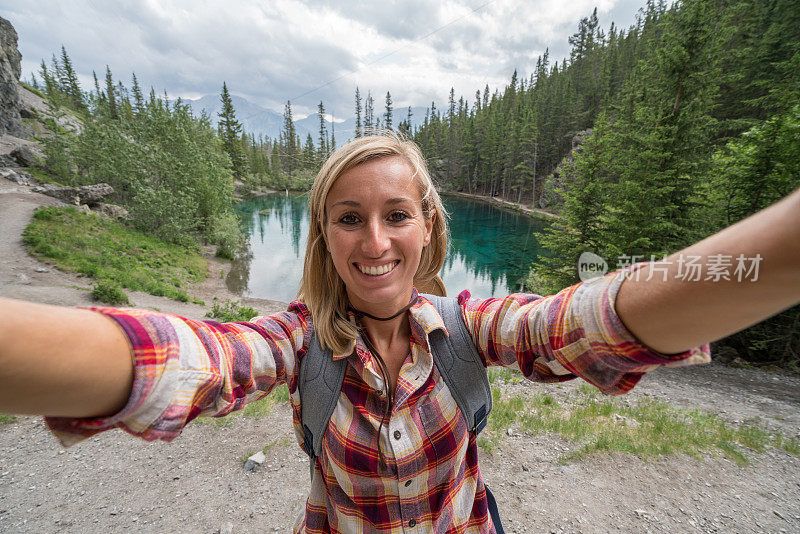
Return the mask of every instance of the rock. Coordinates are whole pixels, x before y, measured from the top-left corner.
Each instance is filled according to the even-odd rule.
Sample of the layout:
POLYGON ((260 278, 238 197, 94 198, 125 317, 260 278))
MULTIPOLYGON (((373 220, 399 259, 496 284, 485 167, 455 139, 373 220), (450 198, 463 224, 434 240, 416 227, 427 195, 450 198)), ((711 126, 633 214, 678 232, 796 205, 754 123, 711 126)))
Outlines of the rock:
POLYGON ((523 471, 527 472, 529 471, 529 467, 525 464, 522 464, 522 469, 523 471))
POLYGON ((617 422, 624 426, 638 427, 641 424, 637 420, 629 418, 619 414, 613 414, 613 419, 617 422))
POLYGON ((10 156, 21 166, 25 167, 29 167, 34 165, 38 162, 39 158, 28 146, 20 146, 10 152, 10 156))
POLYGON ((580 147, 584 144, 586 140, 592 133, 592 129, 588 129, 586 130, 580 131, 575 134, 572 139, 572 150, 577 151, 575 152, 580 152, 580 147))
POLYGON ((77 187, 65 187, 49 184, 39 187, 34 188, 33 190, 58 199, 64 202, 77 205, 86 204, 90 206, 97 205, 101 200, 114 193, 114 189, 109 185, 104 183, 96 184, 77 187))
POLYGON ((18 37, 12 24, 0 16, 0 134, 7 133, 17 136, 24 136, 27 132, 21 119, 20 112, 22 105, 19 93, 19 86, 18 82, 21 72, 21 55, 17 47, 18 37))
POLYGON ((84 204, 80 204, 78 207, 78 210, 83 213, 85 214, 89 214, 92 213, 91 210, 88 205, 84 204))
POLYGON ((95 206, 95 210, 111 218, 129 220, 130 216, 128 211, 122 207, 115 204, 111 204, 100 202, 95 206))
POLYGON ((243 467, 245 471, 251 471, 249 472, 255 471, 255 469, 260 465, 248 459, 245 463, 243 467))
POLYGON ((219 534, 232 534, 233 528, 233 524, 230 522, 225 522, 219 529, 219 534))
POLYGON ((25 185, 27 186, 31 185, 31 178, 29 174, 22 171, 17 171, 7 168, 0 168, 0 175, 9 180, 21 185, 25 185))
POLYGON ((258 451, 258 452, 249 457, 248 460, 251 460, 255 462, 260 465, 263 464, 266 459, 266 457, 263 451, 258 451))
POLYGON ((247 186, 244 182, 238 180, 234 182, 235 188, 235 195, 241 196, 245 196, 251 193, 251 188, 247 186))
POLYGON ((46 268, 42 267, 38 267, 34 270, 38 273, 45 273, 50 271, 46 268))
POLYGON ((741 368, 745 369, 752 368, 752 365, 740 357, 735 357, 729 364, 730 367, 737 368, 741 368))
POLYGON ((19 167, 19 165, 10 155, 6 154, 0 154, 0 166, 5 167, 19 167))
POLYGON ((259 466, 263 464, 266 459, 266 457, 263 451, 259 451, 248 458, 243 468, 247 471, 254 471, 259 466))

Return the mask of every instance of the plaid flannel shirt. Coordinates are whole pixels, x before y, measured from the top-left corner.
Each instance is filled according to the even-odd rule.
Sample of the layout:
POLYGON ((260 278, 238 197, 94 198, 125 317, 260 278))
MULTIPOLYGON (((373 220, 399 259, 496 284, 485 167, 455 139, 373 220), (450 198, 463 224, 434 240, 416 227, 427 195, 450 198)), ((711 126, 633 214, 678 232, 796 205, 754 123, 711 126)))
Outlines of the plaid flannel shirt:
MULTIPOLYGON (((360 337, 347 352, 334 354, 334 358, 350 358, 347 373, 316 464, 310 494, 294 528, 295 532, 494 532, 478 461, 477 444, 433 362, 428 346, 428 333, 445 327, 434 306, 422 297, 410 310, 411 347, 399 374, 391 417, 378 437, 378 428, 386 403, 386 389, 375 361, 360 337), (385 460, 379 463, 378 440, 385 460)), ((297 442, 303 447, 298 386, 299 363, 307 351, 312 323, 310 313, 301 301, 294 301, 285 312, 239 324, 189 320, 177 316, 141 310, 95 309, 115 320, 130 340, 135 361, 135 378, 129 401, 121 412, 111 417, 93 419, 47 418, 48 425, 65 446, 115 426, 147 440, 173 440, 194 417, 225 415, 267 395, 280 382, 288 385, 297 442)), ((458 296, 469 329, 485 363, 518 369, 533 382, 555 382, 581 377, 610 395, 630 391, 643 374, 659 366, 682 366, 710 361, 708 345, 677 355, 657 354, 638 342, 621 322, 614 309, 614 300, 625 273, 619 272, 565 289, 549 297, 515 293, 505 298, 472 299, 467 291, 458 296)))

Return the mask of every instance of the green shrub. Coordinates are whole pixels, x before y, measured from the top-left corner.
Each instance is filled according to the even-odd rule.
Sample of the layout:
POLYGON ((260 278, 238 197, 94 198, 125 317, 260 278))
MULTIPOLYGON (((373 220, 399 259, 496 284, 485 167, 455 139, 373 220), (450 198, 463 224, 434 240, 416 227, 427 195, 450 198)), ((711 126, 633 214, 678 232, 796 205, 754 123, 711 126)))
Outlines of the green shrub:
POLYGON ((95 300, 114 305, 130 304, 127 296, 119 285, 115 282, 110 280, 104 279, 96 282, 92 291, 92 296, 95 300))
POLYGON ((253 308, 248 306, 240 306, 237 301, 226 300, 224 303, 215 302, 211 311, 206 314, 207 317, 223 322, 227 322, 248 321, 259 315, 259 312, 253 308))

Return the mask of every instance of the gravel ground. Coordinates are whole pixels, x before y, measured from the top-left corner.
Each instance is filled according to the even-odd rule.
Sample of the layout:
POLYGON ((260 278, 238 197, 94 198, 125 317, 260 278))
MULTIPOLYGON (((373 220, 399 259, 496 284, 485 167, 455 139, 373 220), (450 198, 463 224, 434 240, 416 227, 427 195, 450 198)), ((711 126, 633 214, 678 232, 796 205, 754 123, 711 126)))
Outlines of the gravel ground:
MULTIPOLYGON (((308 488, 307 459, 295 442, 289 405, 281 404, 261 419, 239 418, 224 427, 193 422, 174 443, 145 443, 116 430, 63 450, 48 432, 40 418, 20 417, 16 422, 0 426, 0 532, 287 532, 303 506, 308 488), (253 472, 243 471, 242 458, 269 444, 266 463, 253 472)), ((507 532, 800 532, 800 458, 770 447, 765 453, 746 451, 750 464, 742 468, 718 455, 710 454, 702 460, 684 456, 644 460, 630 455, 597 456, 568 466, 559 465, 558 458, 578 446, 553 435, 533 435, 513 428, 491 455, 482 451, 480 461, 485 480, 496 495, 507 532)), ((663 369, 645 377, 626 398, 632 402, 649 397, 680 407, 711 410, 732 422, 757 420, 763 426, 796 437, 800 428, 800 380, 795 377, 713 365, 686 369, 663 369)), ((27 256, 18 238, 36 205, 57 203, 0 178, 0 295, 63 305, 91 304, 84 280, 60 272, 27 256)), ((208 309, 132 292, 132 301, 139 306, 200 318, 208 309)), ((577 383, 544 386, 524 382, 505 386, 504 393, 526 395, 546 390, 559 400, 575 390, 577 383)), ((212 297, 233 298, 220 282, 219 271, 227 265, 214 261, 210 278, 191 292, 210 303, 212 297)), ((284 304, 252 299, 247 302, 266 314, 281 308, 284 304)))

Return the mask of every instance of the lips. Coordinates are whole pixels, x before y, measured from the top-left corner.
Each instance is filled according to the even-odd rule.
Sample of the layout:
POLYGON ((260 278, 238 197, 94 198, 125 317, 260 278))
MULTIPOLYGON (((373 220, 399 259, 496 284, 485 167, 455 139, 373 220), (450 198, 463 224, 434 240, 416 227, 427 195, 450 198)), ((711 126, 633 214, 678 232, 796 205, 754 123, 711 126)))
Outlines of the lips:
POLYGON ((371 276, 378 276, 383 275, 392 271, 399 263, 399 259, 388 263, 376 266, 367 266, 361 265, 357 263, 355 265, 363 274, 371 276))

